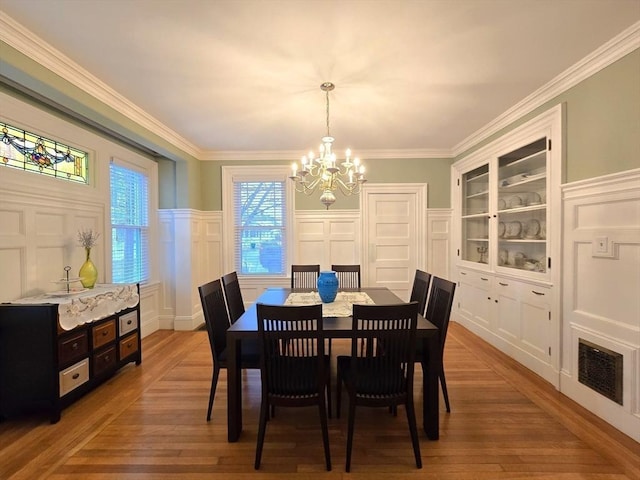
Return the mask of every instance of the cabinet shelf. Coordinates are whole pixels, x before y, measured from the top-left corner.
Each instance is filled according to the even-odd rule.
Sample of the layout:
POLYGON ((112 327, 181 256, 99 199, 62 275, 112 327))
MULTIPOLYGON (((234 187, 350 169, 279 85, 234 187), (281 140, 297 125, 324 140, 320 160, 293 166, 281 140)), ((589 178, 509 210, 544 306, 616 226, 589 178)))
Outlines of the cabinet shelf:
POLYGON ((512 214, 526 212, 531 212, 541 210, 539 211, 544 211, 546 208, 546 204, 540 204, 536 205, 532 205, 523 207, 509 208, 498 210, 498 214, 512 214))
POLYGON ((513 188, 532 183, 541 180, 546 179, 546 173, 538 173, 540 174, 532 175, 522 174, 520 180, 511 183, 508 179, 500 180, 500 186, 501 190, 513 189, 513 188))
POLYGON ((476 237, 478 238, 467 238, 466 240, 469 242, 487 242, 488 244, 489 239, 485 237, 486 238, 480 237, 476 237))
POLYGON ((488 181, 488 175, 489 175, 488 171, 483 173, 482 173, 469 178, 465 181, 468 183, 473 183, 478 181, 479 180, 483 179, 484 181, 488 181))
POLYGON ((488 195, 489 191, 487 190, 476 193, 467 195, 466 198, 468 199, 475 198, 488 195))
POLYGON ((499 238, 499 242, 502 243, 545 243, 547 239, 543 239, 535 238, 537 239, 517 238, 499 238))
POLYGON ((472 219, 485 218, 489 218, 488 212, 483 212, 479 213, 466 215, 464 215, 460 218, 465 219, 472 219))

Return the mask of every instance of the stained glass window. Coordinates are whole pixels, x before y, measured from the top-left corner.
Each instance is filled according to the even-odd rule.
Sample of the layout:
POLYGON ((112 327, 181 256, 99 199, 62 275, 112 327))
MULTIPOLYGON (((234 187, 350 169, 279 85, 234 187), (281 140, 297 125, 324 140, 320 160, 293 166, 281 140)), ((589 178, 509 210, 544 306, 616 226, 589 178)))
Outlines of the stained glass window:
POLYGON ((1 136, 0 149, 0 166, 10 167, 80 183, 88 184, 88 153, 36 134, 25 131, 4 123, 0 122, 0 132, 1 136))

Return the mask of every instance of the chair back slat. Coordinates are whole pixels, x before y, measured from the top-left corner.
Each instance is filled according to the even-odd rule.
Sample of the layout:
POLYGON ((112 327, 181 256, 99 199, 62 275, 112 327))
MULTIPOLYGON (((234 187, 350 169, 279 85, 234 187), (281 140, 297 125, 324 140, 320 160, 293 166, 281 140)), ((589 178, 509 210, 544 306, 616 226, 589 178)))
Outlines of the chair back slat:
POLYGON ((225 275, 221 278, 224 289, 225 296, 229 313, 229 317, 232 324, 236 322, 245 311, 244 303, 237 275, 235 271, 225 275))
POLYGON ((444 346, 448 329, 449 321, 455 293, 456 283, 448 280, 437 277, 433 277, 431 290, 425 316, 429 321, 438 327, 441 347, 441 351, 444 352, 444 346))
POLYGON ((417 301, 419 305, 419 313, 424 316, 429 291, 429 287, 431 279, 431 274, 428 273, 421 270, 416 270, 411 294, 410 301, 417 301))
POLYGON ((311 265, 291 265, 291 289, 317 289, 317 282, 320 272, 320 264, 315 264, 311 265))
POLYGON ((221 281, 218 279, 199 287, 199 293, 202 305, 205 323, 214 360, 214 362, 218 362, 220 354, 226 349, 226 332, 230 325, 229 319, 226 307, 221 281))
POLYGON ((287 397, 311 397, 323 395, 326 382, 324 356, 322 305, 292 306, 281 306, 257 304, 258 332, 261 340, 262 386, 265 394, 270 396, 287 397))
POLYGON ((412 393, 418 307, 417 301, 406 304, 388 305, 354 305, 353 312, 351 355, 351 369, 352 387, 356 396, 383 398, 388 397, 403 398, 412 393))
POLYGON ((335 264, 331 266, 331 270, 335 271, 339 281, 339 290, 357 289, 361 289, 361 272, 360 265, 339 265, 335 264))

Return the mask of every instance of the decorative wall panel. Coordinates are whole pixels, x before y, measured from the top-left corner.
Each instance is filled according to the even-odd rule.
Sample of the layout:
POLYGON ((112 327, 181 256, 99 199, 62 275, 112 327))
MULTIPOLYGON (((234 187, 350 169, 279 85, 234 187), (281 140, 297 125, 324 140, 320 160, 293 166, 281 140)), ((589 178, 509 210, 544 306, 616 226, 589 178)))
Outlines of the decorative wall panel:
POLYGON ((563 305, 562 360, 561 391, 640 442, 640 294, 640 190, 640 169, 567 185, 563 189, 564 200, 563 305), (622 356, 622 405, 579 382, 579 345, 581 339, 609 350, 622 356))

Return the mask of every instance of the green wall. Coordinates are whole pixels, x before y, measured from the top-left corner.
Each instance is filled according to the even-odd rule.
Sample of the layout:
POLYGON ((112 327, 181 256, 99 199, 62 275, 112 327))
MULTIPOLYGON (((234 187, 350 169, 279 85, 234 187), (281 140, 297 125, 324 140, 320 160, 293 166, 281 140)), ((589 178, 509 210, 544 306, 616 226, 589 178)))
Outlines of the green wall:
MULTIPOLYGON (((129 139, 138 144, 157 153, 157 158, 165 158, 176 163, 175 169, 161 168, 162 175, 159 208, 188 208, 201 209, 200 174, 200 163, 197 159, 141 126, 116 110, 98 100, 7 44, 0 41, 0 73, 11 84, 17 85, 55 104, 63 111, 74 112, 96 124, 101 125, 115 133, 129 139), (174 177, 165 177, 174 169, 174 177), (171 192, 168 198, 163 194, 167 191, 171 192)), ((3 90, 24 100, 24 95, 12 91, 0 82, 0 86, 3 90)), ((48 108, 54 115, 61 115, 60 111, 48 108)))
POLYGON ((559 103, 565 103, 564 133, 565 145, 565 155, 563 169, 563 182, 571 182, 624 171, 640 167, 640 48, 627 55, 532 111, 462 154, 457 156, 456 160, 460 159, 559 103))
MULTIPOLYGON (((450 204, 450 183, 451 159, 445 158, 441 159, 374 159, 362 161, 366 165, 368 182, 375 183, 428 183, 428 208, 448 208, 450 204)), ((222 166, 259 165, 264 165, 265 161, 202 161, 201 166, 202 197, 203 210, 222 210, 221 176, 222 166)), ((319 201, 320 192, 309 196, 298 193, 295 200, 297 210, 312 210, 325 209, 319 201)), ((344 197, 341 193, 336 193, 337 200, 330 210, 359 209, 359 196, 344 197)), ((291 161, 274 160, 267 163, 274 165, 290 165, 291 161)))
MULTIPOLYGON (((456 157, 460 159, 558 103, 565 103, 565 137, 566 153, 563 168, 566 183, 640 167, 640 50, 636 50, 563 93, 456 157)), ((233 162, 199 161, 73 85, 3 42, 0 42, 0 73, 9 80, 97 123, 158 153, 160 208, 189 208, 208 211, 221 210, 221 166, 261 164, 266 162, 233 162)), ((450 208, 450 167, 453 159, 427 159, 366 160, 368 181, 374 183, 408 182, 428 184, 428 207, 433 208, 450 208)), ((306 210, 323 208, 316 195, 308 197, 298 193, 296 200, 296 209, 306 210)), ((339 195, 333 209, 351 209, 359 207, 359 197, 345 198, 339 195)), ((288 161, 275 160, 269 164, 289 164, 288 161)))

